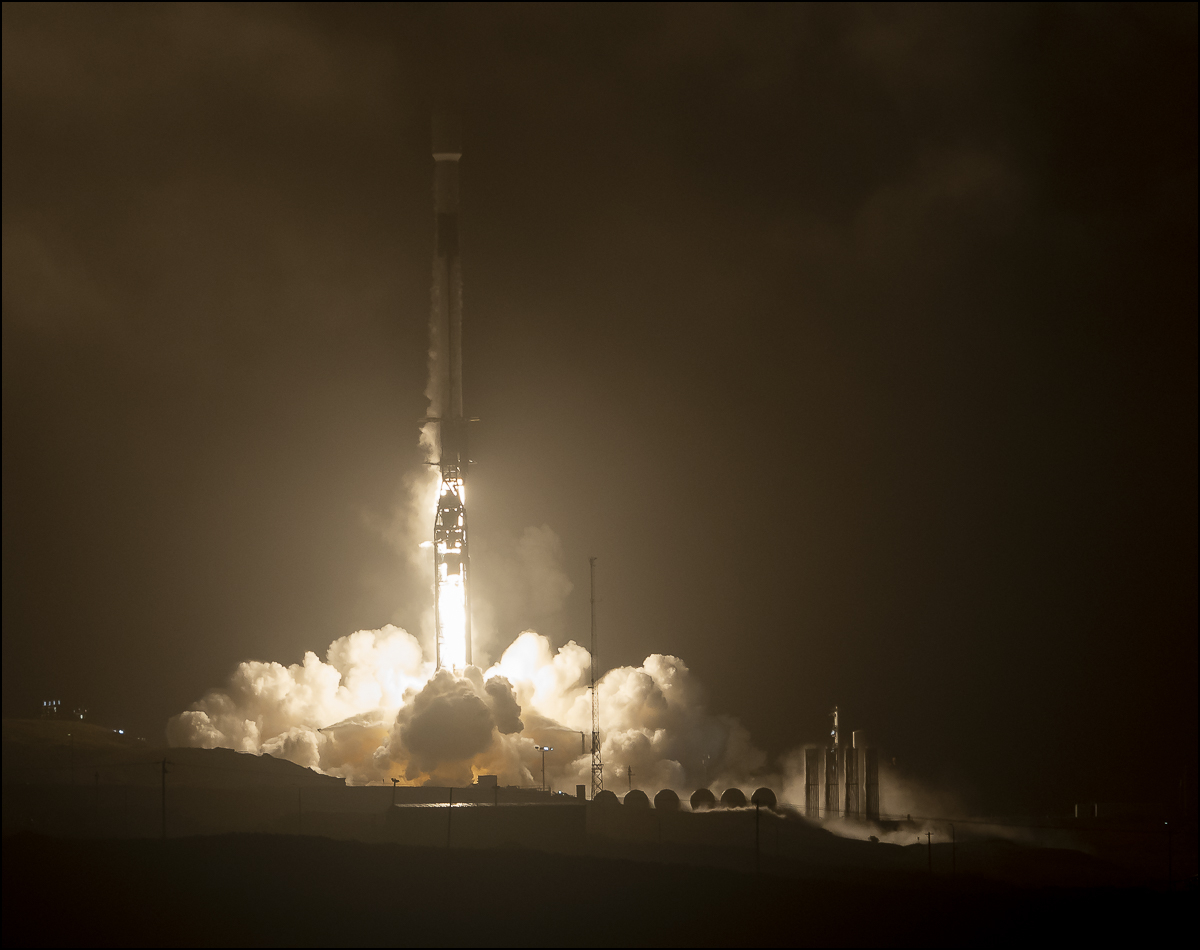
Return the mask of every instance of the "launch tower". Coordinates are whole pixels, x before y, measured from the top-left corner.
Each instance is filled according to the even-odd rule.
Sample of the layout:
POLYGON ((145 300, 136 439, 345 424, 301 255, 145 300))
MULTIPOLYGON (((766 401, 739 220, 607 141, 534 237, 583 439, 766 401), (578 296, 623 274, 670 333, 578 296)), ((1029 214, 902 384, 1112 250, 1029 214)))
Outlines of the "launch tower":
POLYGON ((434 590, 437 668, 465 669, 472 661, 469 561, 465 485, 468 456, 462 393, 462 274, 459 247, 459 163, 462 153, 460 128, 455 117, 440 115, 434 117, 432 147, 434 163, 435 246, 431 300, 432 368, 432 419, 438 423, 440 486, 434 528, 434 590))
POLYGON ((593 802, 600 792, 604 790, 602 754, 599 727, 599 699, 596 687, 596 656, 597 646, 595 580, 595 557, 590 557, 589 562, 590 587, 591 650, 590 655, 590 676, 591 680, 590 691, 592 722, 591 745, 591 795, 593 802))

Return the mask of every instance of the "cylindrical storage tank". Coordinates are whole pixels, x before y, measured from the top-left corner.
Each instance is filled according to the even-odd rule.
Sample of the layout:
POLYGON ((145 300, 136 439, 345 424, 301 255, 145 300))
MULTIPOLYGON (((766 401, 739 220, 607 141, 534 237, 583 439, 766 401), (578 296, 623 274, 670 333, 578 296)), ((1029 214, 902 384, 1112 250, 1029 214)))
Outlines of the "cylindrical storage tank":
POLYGON ((815 819, 819 818, 820 812, 820 779, 821 749, 815 748, 805 748, 805 813, 807 817, 815 819))
POLYGON ((610 790, 605 789, 596 794, 593 800, 595 804, 607 807, 619 805, 620 803, 615 793, 610 790))
POLYGON ((654 799, 654 806, 656 810, 669 811, 678 811, 680 806, 678 795, 672 789, 664 789, 657 793, 654 799))
POLYGON ((880 811, 879 786, 878 780, 879 749, 868 747, 865 751, 864 759, 865 767, 864 781, 865 791, 865 813, 868 821, 880 821, 880 811))
POLYGON ((640 809, 649 809, 650 805, 649 799, 645 792, 639 789, 629 791, 624 799, 624 806, 640 809))
POLYGON ((747 803, 744 793, 739 788, 728 788, 723 792, 720 800, 723 806, 732 808, 745 807, 747 803))
POLYGON ((716 798, 712 791, 707 788, 702 788, 697 790, 691 795, 690 800, 691 807, 693 811, 705 810, 713 807, 716 803, 716 798))
POLYGON ((765 787, 759 787, 753 794, 751 798, 751 803, 755 805, 770 808, 776 808, 777 800, 775 793, 769 788, 765 787))

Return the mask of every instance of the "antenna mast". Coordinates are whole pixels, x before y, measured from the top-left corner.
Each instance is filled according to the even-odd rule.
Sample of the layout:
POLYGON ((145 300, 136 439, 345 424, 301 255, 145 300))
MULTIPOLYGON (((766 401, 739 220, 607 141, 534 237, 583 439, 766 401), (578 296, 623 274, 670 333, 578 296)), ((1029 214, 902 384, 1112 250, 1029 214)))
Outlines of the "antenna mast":
POLYGON ((591 797, 594 801, 599 792, 603 791, 603 770, 599 732, 599 701, 596 686, 596 659, 597 643, 595 581, 595 557, 589 557, 590 578, 591 656, 591 701, 592 723, 591 752, 591 797))

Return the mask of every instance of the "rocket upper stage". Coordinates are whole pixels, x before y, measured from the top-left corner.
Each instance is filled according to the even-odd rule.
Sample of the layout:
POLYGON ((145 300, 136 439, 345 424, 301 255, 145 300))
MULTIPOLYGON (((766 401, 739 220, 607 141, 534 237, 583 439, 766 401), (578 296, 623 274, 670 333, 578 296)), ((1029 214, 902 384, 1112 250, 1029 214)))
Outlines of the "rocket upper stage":
POLYGON ((459 249, 459 162, 462 154, 460 125, 456 116, 438 115, 433 118, 432 152, 435 163, 434 199, 435 209, 435 248, 433 302, 434 345, 440 402, 434 412, 440 419, 441 463, 445 472, 448 464, 463 468, 467 464, 462 393, 462 276, 459 249))

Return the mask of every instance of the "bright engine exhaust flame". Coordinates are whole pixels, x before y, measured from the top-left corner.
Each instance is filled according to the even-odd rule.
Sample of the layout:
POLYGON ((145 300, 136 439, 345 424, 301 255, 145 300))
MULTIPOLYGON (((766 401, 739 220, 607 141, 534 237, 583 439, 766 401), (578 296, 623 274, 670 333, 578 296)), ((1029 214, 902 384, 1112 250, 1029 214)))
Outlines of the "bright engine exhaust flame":
POLYGON ((437 667, 464 670, 471 662, 470 637, 469 568, 465 504, 465 488, 461 475, 451 472, 443 475, 435 521, 434 536, 437 667))

